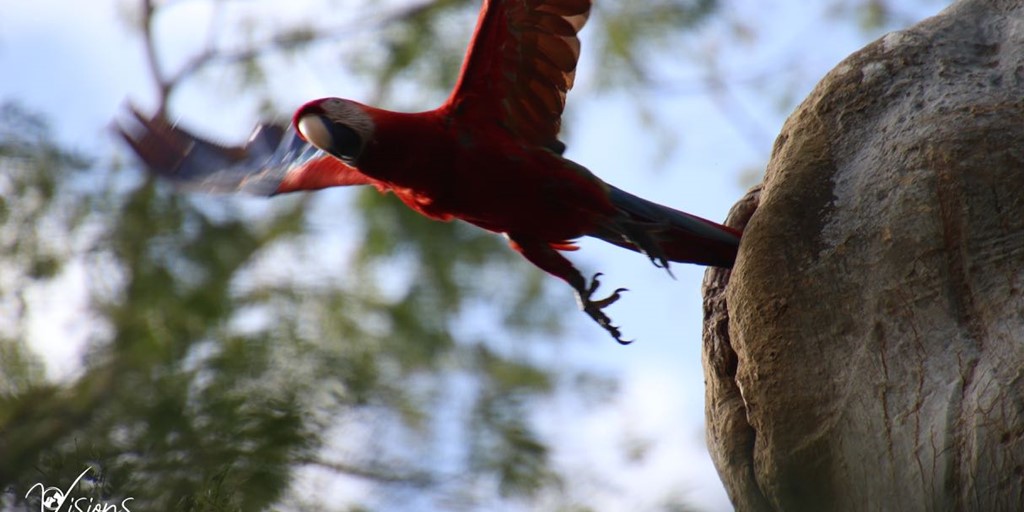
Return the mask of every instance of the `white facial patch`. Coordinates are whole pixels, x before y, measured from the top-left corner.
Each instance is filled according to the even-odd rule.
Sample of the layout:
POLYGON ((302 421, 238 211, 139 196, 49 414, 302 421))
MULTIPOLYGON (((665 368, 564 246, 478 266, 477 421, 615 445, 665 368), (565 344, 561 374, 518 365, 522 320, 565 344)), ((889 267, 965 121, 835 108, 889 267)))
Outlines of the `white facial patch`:
POLYGON ((327 150, 331 147, 333 143, 330 132, 322 116, 313 114, 308 114, 301 117, 298 121, 297 128, 301 135, 312 145, 322 150, 327 150))

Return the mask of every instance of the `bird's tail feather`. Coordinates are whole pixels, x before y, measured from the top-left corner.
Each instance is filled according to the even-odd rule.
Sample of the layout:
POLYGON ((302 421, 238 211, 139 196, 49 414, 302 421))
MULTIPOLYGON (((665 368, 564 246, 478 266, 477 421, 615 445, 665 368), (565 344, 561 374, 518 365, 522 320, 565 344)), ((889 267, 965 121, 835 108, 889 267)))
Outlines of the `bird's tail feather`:
POLYGON ((645 254, 657 265, 666 268, 671 261, 729 268, 734 264, 741 234, 738 230, 640 198, 614 187, 610 187, 610 201, 623 215, 615 224, 604 227, 592 235, 610 243, 645 254))

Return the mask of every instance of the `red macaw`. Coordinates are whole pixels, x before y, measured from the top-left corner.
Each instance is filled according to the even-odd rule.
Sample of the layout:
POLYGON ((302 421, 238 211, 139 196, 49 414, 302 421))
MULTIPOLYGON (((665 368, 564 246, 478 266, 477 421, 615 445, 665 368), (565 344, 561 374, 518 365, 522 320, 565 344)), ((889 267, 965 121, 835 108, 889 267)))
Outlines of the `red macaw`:
POLYGON ((456 86, 446 102, 435 110, 416 113, 391 112, 344 99, 327 98, 310 101, 296 111, 290 129, 262 124, 243 147, 225 147, 203 140, 157 117, 150 119, 133 110, 139 127, 119 129, 127 142, 152 170, 190 188, 208 191, 242 191, 267 195, 348 185, 372 185, 382 192, 391 192, 412 209, 428 217, 441 220, 459 219, 506 236, 513 248, 538 267, 572 285, 582 309, 622 344, 626 343, 603 309, 619 299, 623 287, 603 298, 594 299, 600 272, 588 281, 560 252, 578 248, 571 241, 587 235, 645 254, 656 266, 668 269, 670 261, 732 267, 741 235, 737 230, 634 196, 606 183, 584 167, 563 157, 564 144, 557 138, 566 95, 572 86, 580 48, 577 34, 588 18, 591 0, 485 0, 456 86))

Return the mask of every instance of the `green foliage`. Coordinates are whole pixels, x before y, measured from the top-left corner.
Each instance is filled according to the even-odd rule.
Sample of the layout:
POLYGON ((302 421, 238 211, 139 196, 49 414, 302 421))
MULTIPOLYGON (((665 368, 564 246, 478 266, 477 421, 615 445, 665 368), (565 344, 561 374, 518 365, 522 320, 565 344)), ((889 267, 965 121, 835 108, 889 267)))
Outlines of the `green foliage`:
POLYGON ((83 156, 64 150, 49 142, 53 137, 43 120, 12 104, 0 104, 0 317, 12 320, 0 323, 0 398, 25 391, 40 379, 42 366, 21 341, 25 331, 24 318, 29 306, 25 291, 30 283, 49 281, 59 273, 64 263, 62 253, 67 250, 72 234, 81 224, 82 204, 66 201, 59 191, 67 185, 61 179, 78 174, 90 164, 83 156))
MULTIPOLYGON (((380 194, 365 194, 358 207, 369 212, 353 268, 339 271, 355 277, 324 282, 261 282, 257 277, 269 252, 296 254, 305 242, 310 201, 282 201, 265 219, 252 219, 227 205, 193 201, 150 179, 131 184, 58 149, 38 119, 8 107, 3 129, 23 138, 6 138, 0 161, 19 199, 42 197, 35 209, 10 204, 4 230, 25 237, 8 247, 3 264, 21 272, 17 288, 5 289, 4 299, 15 300, 19 291, 62 276, 59 272, 35 273, 37 254, 47 254, 62 267, 68 263, 106 261, 90 271, 116 276, 114 290, 93 293, 92 321, 99 325, 80 376, 65 385, 48 384, 26 346, 27 328, 13 329, 4 340, 4 386, 0 410, 0 482, 10 490, 29 489, 35 482, 68 483, 88 465, 94 468, 90 482, 104 482, 93 498, 110 502, 131 495, 139 508, 175 510, 258 510, 280 501, 298 467, 313 464, 393 485, 421 486, 437 480, 430 464, 410 459, 396 466, 387 463, 419 449, 396 447, 380 455, 368 451, 340 464, 321 460, 318 447, 338 442, 327 435, 345 424, 382 423, 430 439, 431 416, 456 392, 445 383, 448 374, 477 382, 479 392, 467 394, 476 405, 465 426, 471 438, 488 440, 469 447, 463 479, 494 479, 504 495, 528 495, 549 486, 548 449, 529 426, 527 408, 555 388, 554 370, 488 349, 489 341, 460 339, 454 328, 465 305, 510 295, 501 305, 546 301, 533 279, 511 279, 508 273, 524 271, 499 238, 456 224, 428 222, 380 194), (56 232, 71 238, 77 226, 92 226, 85 248, 53 247, 38 227, 57 218, 66 220, 56 232), (400 293, 383 293, 378 281, 396 268, 409 277, 400 293), (73 221, 62 212, 90 205, 86 218, 73 221), (71 170, 91 180, 91 186, 73 187, 71 170), (240 318, 253 311, 261 319, 239 327, 240 318)), ((520 325, 521 337, 543 332, 520 325)))
MULTIPOLYGON (((851 2, 843 0, 833 0, 829 5, 830 16, 837 20, 855 20, 859 27, 866 32, 878 32, 909 24, 915 19, 904 12, 906 6, 902 3, 894 0, 866 0, 859 2, 851 2)), ((947 2, 931 0, 931 2, 937 5, 947 2)))
POLYGON ((599 43, 598 51, 602 58, 604 71, 599 78, 607 85, 628 84, 636 85, 648 79, 650 73, 647 67, 653 50, 678 46, 680 37, 711 16, 719 6, 718 0, 652 0, 644 2, 620 2, 600 4, 594 7, 601 13, 600 21, 602 25, 597 31, 599 43))
MULTIPOLYGON (((384 61, 372 66, 376 71, 376 89, 381 97, 386 96, 398 76, 412 72, 425 89, 447 91, 452 87, 463 57, 465 38, 452 37, 450 21, 452 15, 474 13, 478 8, 475 2, 467 0, 434 0, 408 9, 402 16, 403 22, 387 27, 382 35, 384 61)), ((470 22, 457 28, 457 34, 469 35, 467 28, 473 26, 470 22)))
MULTIPOLYGON (((117 203, 91 211, 87 223, 102 227, 85 252, 53 253, 64 264, 101 253, 115 261, 121 288, 110 296, 95 298, 94 322, 107 324, 107 334, 96 340, 81 377, 64 387, 44 383, 36 365, 26 365, 31 386, 11 386, 4 389, 0 476, 5 488, 28 489, 34 482, 70 482, 85 466, 92 465, 113 493, 146 492, 138 504, 162 510, 222 500, 226 506, 249 510, 273 503, 285 489, 290 473, 289 464, 317 445, 317 438, 304 422, 307 404, 298 398, 299 383, 284 381, 272 389, 260 384, 273 362, 275 340, 259 335, 240 340, 226 326, 238 309, 229 285, 255 252, 287 233, 282 227, 302 211, 284 211, 272 222, 256 228, 237 218, 215 221, 185 200, 146 182, 117 197, 117 203), (244 355, 230 368, 224 356, 244 342, 244 355), (218 488, 232 490, 230 495, 216 492, 218 488)), ((0 158, 14 183, 20 200, 54 191, 28 224, 4 224, 4 228, 71 237, 75 223, 64 223, 59 231, 38 229, 78 204, 95 204, 112 191, 67 185, 80 162, 62 156, 45 132, 25 130, 38 120, 6 117, 4 131, 34 135, 15 144, 23 154, 6 150, 0 158)), ((27 287, 40 278, 30 262, 20 262, 26 277, 19 285, 27 287)), ((24 354, 25 339, 9 341, 11 353, 24 354)), ((12 210, 29 214, 20 201, 12 210)), ((8 257, 4 263, 17 266, 18 259, 8 257)), ((32 246, 50 243, 43 237, 32 246)))
MULTIPOLYGON (((5 117, 5 131, 34 137, 8 140, 0 160, 20 198, 44 197, 37 209, 7 206, 20 217, 2 228, 25 237, 9 248, 4 264, 22 271, 18 289, 5 289, 5 300, 60 273, 35 273, 37 255, 46 250, 57 263, 107 261, 91 271, 116 274, 116 289, 94 294, 93 321, 106 327, 96 333, 81 376, 66 385, 48 384, 26 346, 26 328, 13 330, 4 343, 5 387, 0 409, 0 481, 6 489, 27 489, 37 482, 69 482, 88 465, 106 490, 93 496, 106 502, 132 495, 137 506, 153 509, 208 510, 258 510, 280 500, 298 466, 324 464, 357 477, 415 486, 431 481, 431 466, 411 460, 392 468, 368 452, 341 466, 320 460, 317 449, 330 439, 324 437, 363 409, 367 417, 430 437, 428 418, 456 391, 444 391, 446 374, 478 381, 477 411, 466 427, 473 437, 491 440, 470 448, 464 478, 495 479, 504 495, 536 493, 548 484, 547 448, 530 429, 526 407, 554 389, 553 370, 491 351, 484 340, 459 340, 452 329, 465 305, 510 295, 501 305, 546 301, 534 278, 513 280, 508 274, 525 270, 499 238, 458 224, 428 222, 380 194, 365 194, 359 207, 369 212, 351 278, 328 284, 262 283, 245 277, 258 274, 262 256, 271 251, 293 252, 304 243, 309 201, 284 201, 268 218, 255 222, 232 209, 190 200, 149 179, 126 187, 124 178, 99 179, 107 172, 60 152, 36 117, 5 117), (50 248, 39 227, 55 218, 66 219, 61 232, 69 238, 77 225, 93 226, 85 248, 50 248), (402 293, 381 293, 378 278, 397 268, 410 277, 402 293), (263 320, 257 328, 235 326, 241 314, 255 310, 263 320), (110 188, 70 186, 70 170, 110 188), (65 209, 80 210, 80 204, 91 205, 85 221, 66 218, 65 209)), ((542 332, 520 323, 521 337, 542 332)), ((544 327, 557 322, 549 311, 544 327)))
MULTIPOLYGON (((460 224, 429 221, 373 189, 361 192, 345 223, 359 230, 350 263, 327 262, 315 253, 316 234, 311 232, 317 201, 279 198, 269 212, 254 214, 230 199, 185 197, 131 169, 63 149, 40 117, 8 103, 0 107, 0 295, 0 459, 0 504, 38 510, 38 503, 21 501, 34 482, 65 487, 88 466, 92 468, 79 494, 112 504, 131 495, 133 510, 244 511, 274 508, 332 508, 295 501, 288 490, 301 470, 313 468, 376 484, 367 503, 338 503, 334 509, 369 510, 402 503, 392 490, 411 489, 428 500, 469 508, 509 500, 536 503, 544 496, 557 495, 572 479, 551 464, 552 447, 536 431, 530 412, 559 392, 571 392, 596 405, 614 393, 615 383, 564 362, 535 357, 531 342, 556 343, 566 305, 552 306, 543 274, 529 267, 496 236, 460 224), (46 305, 30 300, 29 291, 66 286, 66 295, 88 294, 88 346, 79 372, 61 382, 49 380, 31 346, 32 319, 47 315, 46 305), (74 268, 86 274, 87 290, 71 284, 74 268), (481 321, 501 328, 476 329, 481 321)), ((444 95, 454 80, 479 2, 440 0, 413 4, 360 33, 358 39, 378 42, 374 52, 346 41, 358 57, 339 49, 348 67, 370 79, 381 98, 412 78, 432 95, 444 95)), ((590 28, 605 59, 605 84, 635 84, 645 77, 646 52, 672 45, 678 35, 715 14, 718 1, 651 0, 599 4, 600 14, 590 28)), ((337 37, 310 20, 310 24, 280 28, 262 43, 254 26, 241 27, 245 46, 227 51, 214 45, 175 74, 155 77, 170 97, 177 86, 212 66, 228 66, 239 74, 245 91, 264 84, 267 54, 295 55, 337 37)), ((590 510, 575 502, 562 509, 590 510)))

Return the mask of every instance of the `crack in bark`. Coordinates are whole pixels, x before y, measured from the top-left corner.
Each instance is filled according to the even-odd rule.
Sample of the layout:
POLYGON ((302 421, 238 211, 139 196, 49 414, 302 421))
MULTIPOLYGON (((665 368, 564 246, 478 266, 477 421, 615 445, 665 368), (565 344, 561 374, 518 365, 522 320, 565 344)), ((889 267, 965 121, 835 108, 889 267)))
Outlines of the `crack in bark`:
POLYGON ((967 206, 964 196, 963 184, 959 181, 959 171, 950 164, 954 161, 951 155, 936 165, 937 176, 936 187, 937 202, 945 248, 948 291, 947 295, 955 320, 964 330, 970 342, 970 353, 958 352, 957 357, 961 375, 960 394, 951 406, 957 414, 950 419, 955 423, 951 426, 954 454, 950 461, 951 466, 948 472, 947 488, 954 489, 955 509, 962 510, 967 507, 966 499, 971 487, 963 483, 973 475, 964 475, 962 470, 970 464, 965 458, 970 450, 966 445, 969 419, 964 416, 965 403, 969 402, 979 358, 977 350, 985 336, 985 328, 980 322, 973 295, 968 269, 969 261, 966 253, 967 239, 965 224, 967 206))

